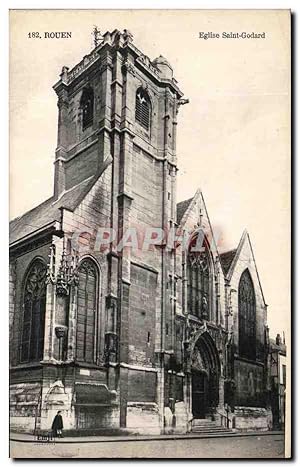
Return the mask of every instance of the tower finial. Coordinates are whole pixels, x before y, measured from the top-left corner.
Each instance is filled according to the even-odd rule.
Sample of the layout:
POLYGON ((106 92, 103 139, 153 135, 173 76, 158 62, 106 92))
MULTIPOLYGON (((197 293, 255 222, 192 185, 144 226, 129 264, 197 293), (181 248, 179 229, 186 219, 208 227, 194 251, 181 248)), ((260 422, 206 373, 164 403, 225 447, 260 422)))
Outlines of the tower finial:
POLYGON ((98 28, 98 27, 94 25, 93 29, 92 34, 94 38, 94 45, 96 48, 99 44, 102 38, 101 32, 98 28))

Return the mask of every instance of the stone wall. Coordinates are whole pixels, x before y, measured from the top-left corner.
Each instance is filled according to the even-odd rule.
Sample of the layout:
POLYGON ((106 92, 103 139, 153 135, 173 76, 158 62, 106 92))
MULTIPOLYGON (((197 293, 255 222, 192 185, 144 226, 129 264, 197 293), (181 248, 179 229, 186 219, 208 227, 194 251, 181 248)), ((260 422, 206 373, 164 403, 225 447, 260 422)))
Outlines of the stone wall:
POLYGON ((76 420, 76 429, 84 434, 84 431, 93 429, 98 430, 108 431, 118 428, 120 420, 119 411, 118 407, 99 407, 95 406, 93 407, 77 407, 75 412, 76 420))
POLYGON ((128 370, 128 401, 139 402, 139 403, 146 402, 156 402, 157 379, 157 375, 155 371, 145 371, 142 367, 138 369, 133 367, 128 370))
POLYGON ((76 427, 74 408, 72 405, 72 388, 68 384, 64 385, 61 380, 55 378, 55 372, 52 372, 52 378, 45 378, 43 382, 43 389, 40 420, 38 426, 39 430, 44 431, 50 431, 51 429, 53 420, 59 409, 62 413, 64 429, 65 430, 76 427))
MULTIPOLYGON (((110 191, 111 173, 111 166, 109 166, 73 213, 65 210, 63 218, 63 228, 66 233, 66 237, 71 241, 75 238, 74 233, 81 232, 80 237, 76 236, 76 243, 72 244, 75 248, 79 250, 79 261, 88 257, 95 261, 99 273, 98 294, 98 315, 99 329, 98 346, 95 358, 103 362, 104 356, 105 334, 107 321, 105 308, 108 291, 108 266, 107 256, 109 249, 101 249, 95 244, 98 228, 108 228, 110 221, 110 205, 111 195, 110 191)), ((76 334, 75 309, 70 308, 70 315, 71 319, 70 324, 74 342, 70 343, 73 347, 75 352, 75 336, 76 334)))
POLYGON ((158 407, 156 403, 136 402, 128 402, 127 409, 126 431, 131 433, 146 434, 160 434, 159 415, 158 407))
POLYGON ((188 430, 188 408, 185 402, 181 401, 182 402, 177 402, 175 405, 175 421, 174 425, 173 432, 178 433, 186 433, 188 430))
POLYGON ((141 365, 152 366, 154 362, 155 328, 155 317, 156 308, 155 304, 157 289, 157 273, 140 266, 132 263, 131 268, 130 303, 129 328, 129 363, 136 365, 141 365))
POLYGON ((244 406, 261 407, 265 405, 266 401, 265 402, 264 381, 264 369, 262 366, 239 360, 235 360, 234 365, 234 371, 236 384, 235 403, 238 406, 244 406))
POLYGON ((40 382, 27 383, 23 382, 18 384, 11 384, 10 389, 10 429, 13 431, 20 431, 33 433, 39 418, 41 409, 41 392, 42 386, 40 382))
POLYGON ((243 407, 235 407, 233 427, 238 431, 267 431, 272 429, 272 418, 271 411, 263 408, 243 407))

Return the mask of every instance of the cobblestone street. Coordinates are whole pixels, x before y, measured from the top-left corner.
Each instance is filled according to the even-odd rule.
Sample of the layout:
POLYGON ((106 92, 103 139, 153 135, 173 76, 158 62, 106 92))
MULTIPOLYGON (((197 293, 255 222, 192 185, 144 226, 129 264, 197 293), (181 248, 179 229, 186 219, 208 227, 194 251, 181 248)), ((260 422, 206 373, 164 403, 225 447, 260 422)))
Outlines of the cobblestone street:
POLYGON ((102 458, 128 458, 132 457, 139 458, 240 458, 284 458, 284 435, 280 435, 244 436, 217 438, 168 439, 160 440, 92 442, 86 443, 38 443, 36 442, 32 443, 15 441, 11 441, 11 457, 26 458, 36 457, 51 458, 77 458, 81 457, 102 458))

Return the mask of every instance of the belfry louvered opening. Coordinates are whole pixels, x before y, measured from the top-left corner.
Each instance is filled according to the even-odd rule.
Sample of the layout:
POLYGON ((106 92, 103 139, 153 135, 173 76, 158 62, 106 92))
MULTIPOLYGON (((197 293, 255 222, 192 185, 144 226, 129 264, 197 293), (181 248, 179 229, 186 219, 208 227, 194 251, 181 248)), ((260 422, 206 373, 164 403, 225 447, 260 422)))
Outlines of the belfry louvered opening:
POLYGON ((81 97, 80 106, 82 110, 82 128, 83 130, 89 126, 93 123, 94 109, 94 93, 92 88, 89 87, 84 89, 81 97))
POLYGON ((135 118, 138 123, 144 128, 148 131, 150 129, 151 109, 150 101, 149 97, 147 93, 144 89, 140 88, 137 90, 136 97, 135 118))

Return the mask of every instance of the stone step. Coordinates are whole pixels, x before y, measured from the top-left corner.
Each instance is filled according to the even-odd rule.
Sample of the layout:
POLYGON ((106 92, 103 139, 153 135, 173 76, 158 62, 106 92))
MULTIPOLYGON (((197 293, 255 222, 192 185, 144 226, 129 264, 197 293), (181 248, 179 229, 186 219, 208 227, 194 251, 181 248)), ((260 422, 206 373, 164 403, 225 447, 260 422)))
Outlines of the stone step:
POLYGON ((192 425, 195 426, 218 426, 217 422, 215 421, 210 420, 206 419, 195 419, 192 421, 192 425))
POLYGON ((196 433, 209 434, 213 434, 232 433, 232 429, 220 425, 220 421, 208 419, 193 419, 192 422, 192 432, 196 433))
POLYGON ((193 427, 192 428, 192 432, 195 433, 201 433, 206 434, 204 433, 210 434, 214 434, 214 433, 218 434, 223 433, 230 433, 234 432, 230 429, 225 427, 207 427, 195 426, 193 427))
POLYGON ((203 431, 233 431, 229 428, 224 427, 226 426, 208 426, 210 427, 202 426, 193 426, 192 431, 202 432, 203 431))
POLYGON ((214 424, 192 424, 192 427, 199 428, 216 428, 220 427, 220 425, 214 424))

